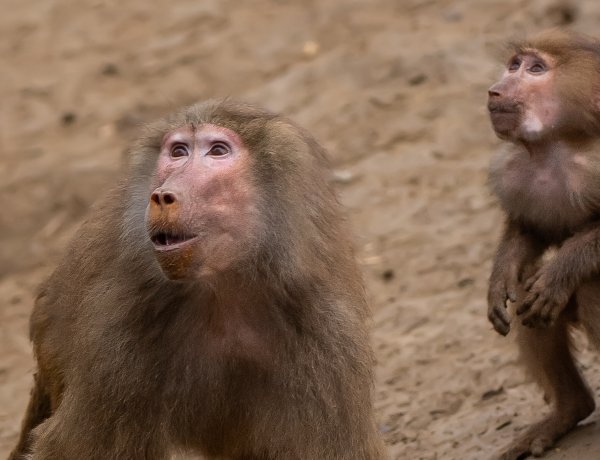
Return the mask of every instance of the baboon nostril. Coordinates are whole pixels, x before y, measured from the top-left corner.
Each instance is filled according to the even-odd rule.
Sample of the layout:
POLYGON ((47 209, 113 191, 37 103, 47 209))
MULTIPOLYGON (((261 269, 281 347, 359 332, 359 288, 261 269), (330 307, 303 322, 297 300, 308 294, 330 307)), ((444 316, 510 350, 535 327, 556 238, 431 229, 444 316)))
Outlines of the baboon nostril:
POLYGON ((171 204, 173 204, 176 200, 175 195, 169 192, 165 192, 163 196, 163 202, 168 205, 171 204))

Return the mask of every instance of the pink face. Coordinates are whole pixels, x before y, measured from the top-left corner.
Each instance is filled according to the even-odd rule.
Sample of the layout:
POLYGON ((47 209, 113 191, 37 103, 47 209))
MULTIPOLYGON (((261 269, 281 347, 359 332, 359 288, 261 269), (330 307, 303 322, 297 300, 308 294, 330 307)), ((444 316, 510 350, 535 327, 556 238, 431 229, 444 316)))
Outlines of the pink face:
POLYGON ((238 135, 230 129, 210 124, 205 124, 195 128, 185 126, 167 133, 163 139, 152 184, 146 215, 147 227, 159 262, 166 276, 172 279, 196 279, 224 271, 241 261, 253 244, 258 225, 257 194, 251 180, 251 160, 247 149, 238 135))
POLYGON ((555 88, 555 61, 550 55, 534 50, 526 50, 525 52, 514 55, 509 61, 506 69, 500 80, 489 89, 488 108, 493 127, 498 136, 504 139, 515 141, 536 141, 544 137, 556 124, 559 118, 560 110, 559 102, 555 88))

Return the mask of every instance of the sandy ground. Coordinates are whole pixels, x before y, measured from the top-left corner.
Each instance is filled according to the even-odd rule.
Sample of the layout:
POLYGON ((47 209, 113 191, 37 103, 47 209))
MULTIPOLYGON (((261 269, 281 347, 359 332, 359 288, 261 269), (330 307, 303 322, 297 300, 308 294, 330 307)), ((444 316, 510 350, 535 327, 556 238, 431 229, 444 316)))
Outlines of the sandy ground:
MULTIPOLYGON (((50 272, 92 202, 113 182, 123 152, 140 125, 179 106, 213 96, 233 96, 282 111, 313 132, 330 151, 337 173, 342 200, 349 208, 359 256, 373 307, 373 343, 378 357, 376 399, 378 418, 392 459, 484 460, 546 410, 540 394, 519 368, 513 342, 494 334, 485 317, 486 281, 502 218, 485 184, 489 156, 498 146, 485 114, 486 89, 501 70, 497 60, 498 43, 510 37, 571 21, 577 30, 594 34, 600 19, 600 3, 591 0, 572 3, 516 0, 426 0, 184 1, 48 0, 36 3, 20 0, 0 0, 0 198, 2 202, 0 260, 0 459, 6 456, 16 439, 34 368, 26 327, 36 285, 50 272)), ((600 417, 597 413, 547 457, 554 459, 600 459, 600 417)), ((600 365, 583 343, 580 360, 593 388, 600 394, 600 365)))

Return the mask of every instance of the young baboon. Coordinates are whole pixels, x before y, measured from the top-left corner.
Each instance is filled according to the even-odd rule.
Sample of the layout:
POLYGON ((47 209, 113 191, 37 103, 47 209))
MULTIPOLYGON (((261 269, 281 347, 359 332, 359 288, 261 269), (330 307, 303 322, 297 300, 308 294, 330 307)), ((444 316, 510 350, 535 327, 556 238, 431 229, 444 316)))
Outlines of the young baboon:
POLYGON ((549 415, 531 427, 500 456, 505 459, 521 458, 530 453, 539 456, 595 409, 594 399, 577 368, 572 355, 572 346, 569 330, 572 326, 581 325, 595 344, 600 345, 600 158, 600 44, 597 40, 570 32, 553 30, 514 45, 503 77, 489 89, 488 107, 493 127, 498 136, 511 144, 496 155, 491 164, 490 183, 506 214, 506 228, 496 256, 490 281, 488 317, 497 331, 505 336, 513 325, 516 330, 523 362, 543 388, 553 408, 549 415), (517 321, 513 321, 506 308, 508 298, 515 304, 517 321), (554 258, 542 257, 548 248, 556 248, 554 258))
POLYGON ((31 337, 39 366, 20 441, 11 458, 52 459, 163 459, 178 451, 237 460, 303 460, 382 459, 383 447, 374 422, 372 403, 372 354, 365 325, 368 313, 363 287, 339 205, 329 180, 330 170, 325 152, 310 135, 282 117, 256 107, 225 100, 196 104, 152 125, 131 149, 128 168, 120 184, 101 201, 79 231, 58 268, 40 288, 31 320, 31 337))

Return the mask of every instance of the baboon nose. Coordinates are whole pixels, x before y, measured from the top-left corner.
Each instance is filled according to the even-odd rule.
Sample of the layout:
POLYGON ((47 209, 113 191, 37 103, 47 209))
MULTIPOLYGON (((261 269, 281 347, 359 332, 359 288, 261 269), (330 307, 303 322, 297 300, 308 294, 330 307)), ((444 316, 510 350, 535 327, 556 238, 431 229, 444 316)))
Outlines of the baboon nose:
POLYGON ((501 93, 500 89, 497 84, 493 84, 488 90, 488 95, 490 98, 493 97, 497 97, 501 96, 502 93, 501 93))
POLYGON ((174 204, 178 201, 175 193, 171 191, 161 189, 157 189, 152 193, 151 198, 151 202, 162 207, 167 207, 174 204))

